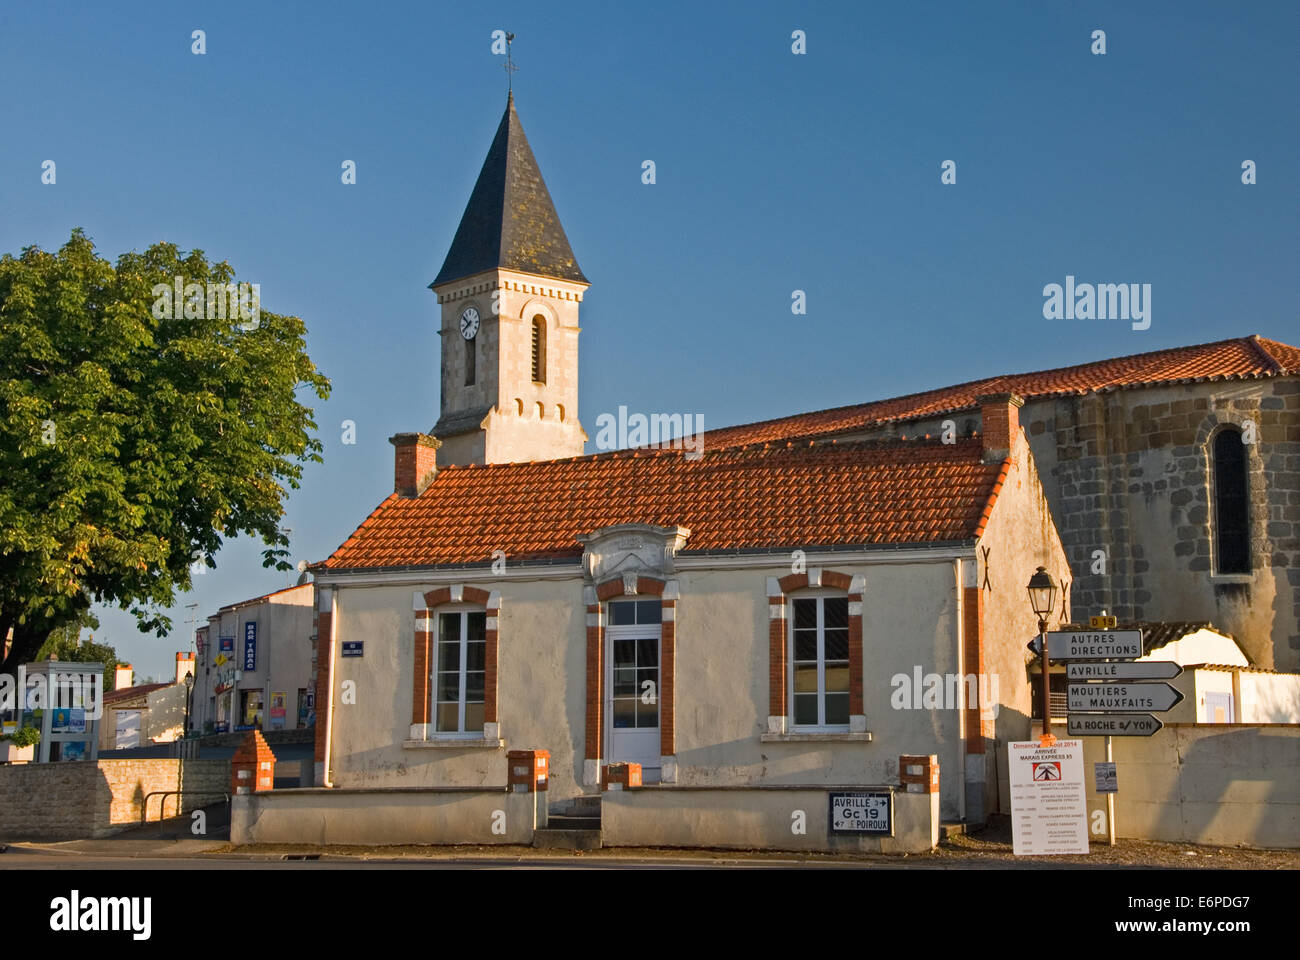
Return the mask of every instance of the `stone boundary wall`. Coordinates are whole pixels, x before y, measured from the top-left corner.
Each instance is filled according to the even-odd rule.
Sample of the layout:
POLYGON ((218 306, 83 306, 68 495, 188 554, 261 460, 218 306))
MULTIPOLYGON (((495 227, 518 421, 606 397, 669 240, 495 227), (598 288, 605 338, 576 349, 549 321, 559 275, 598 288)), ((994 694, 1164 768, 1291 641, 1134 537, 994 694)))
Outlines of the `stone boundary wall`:
POLYGON ((281 789, 238 795, 232 799, 231 842, 237 845, 268 843, 324 845, 451 844, 532 844, 539 809, 547 803, 547 792, 507 791, 505 787, 446 789, 367 789, 321 788, 281 789))
MULTIPOLYGON (((287 744, 300 745, 313 744, 315 739, 315 730, 313 726, 300 729, 284 730, 262 730, 263 735, 267 743, 273 747, 287 744)), ((239 732, 205 735, 199 740, 201 747, 213 747, 217 748, 236 747, 243 743, 251 731, 244 730, 239 732)))
POLYGON ((602 795, 602 846, 679 847, 902 854, 930 851, 937 844, 939 829, 938 792, 911 793, 895 787, 750 787, 708 788, 663 786, 607 792, 602 795), (894 822, 893 837, 829 833, 829 793, 892 789, 894 822))
MULTIPOLYGON (((1113 738, 1113 754, 1117 765, 1116 824, 1118 837, 1162 841, 1251 846, 1262 848, 1300 848, 1300 724, 1170 724, 1150 738, 1113 738)), ((1104 738, 1083 737, 1089 816, 1106 809, 1106 794, 1095 794, 1092 763, 1105 760, 1104 738)))
MULTIPOLYGON (((229 786, 229 762, 225 760, 188 760, 157 758, 12 765, 0 767, 0 840, 60 840, 104 837, 139 824, 144 796, 155 791, 184 789, 180 814, 218 801, 229 786)), ((149 821, 159 821, 164 802, 168 818, 178 815, 177 797, 154 797, 149 800, 149 821)))

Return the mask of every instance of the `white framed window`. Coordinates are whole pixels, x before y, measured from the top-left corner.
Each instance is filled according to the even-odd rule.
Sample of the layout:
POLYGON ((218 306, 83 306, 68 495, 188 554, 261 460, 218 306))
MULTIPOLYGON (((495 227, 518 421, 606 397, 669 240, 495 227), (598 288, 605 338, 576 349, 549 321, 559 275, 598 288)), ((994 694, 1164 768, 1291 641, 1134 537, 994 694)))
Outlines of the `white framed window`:
POLYGON ((790 701, 792 730, 808 732, 838 732, 850 730, 848 598, 846 594, 827 591, 814 594, 801 594, 790 599, 789 624, 790 701))
POLYGON ((481 610, 464 609, 439 612, 434 655, 433 709, 435 734, 441 737, 482 736, 485 712, 486 640, 486 613, 481 610))

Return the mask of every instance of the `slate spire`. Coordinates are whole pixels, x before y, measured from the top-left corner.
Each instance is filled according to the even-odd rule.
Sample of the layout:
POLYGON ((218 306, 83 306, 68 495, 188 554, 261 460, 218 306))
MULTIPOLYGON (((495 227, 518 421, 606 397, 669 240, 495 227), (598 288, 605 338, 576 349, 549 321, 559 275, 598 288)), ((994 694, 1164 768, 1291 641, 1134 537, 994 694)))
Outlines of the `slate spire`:
POLYGON ((502 118, 446 258, 431 287, 498 267, 546 277, 588 283, 578 266, 516 112, 511 92, 502 118))

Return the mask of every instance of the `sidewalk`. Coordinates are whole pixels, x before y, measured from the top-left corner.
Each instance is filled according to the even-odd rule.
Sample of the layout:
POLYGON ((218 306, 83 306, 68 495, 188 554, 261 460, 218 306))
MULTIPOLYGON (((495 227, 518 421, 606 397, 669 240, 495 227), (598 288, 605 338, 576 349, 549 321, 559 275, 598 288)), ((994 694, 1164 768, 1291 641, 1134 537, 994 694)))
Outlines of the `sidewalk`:
POLYGON ((1076 867, 1105 869, 1144 868, 1276 870, 1300 870, 1300 850, 1266 850, 1130 840, 1122 840, 1114 847, 1094 842, 1088 855, 1044 857, 1015 857, 1011 846, 1009 825, 996 822, 982 832, 945 839, 934 852, 908 856, 815 854, 779 851, 658 848, 606 848, 590 851, 547 850, 517 845, 399 846, 233 845, 221 838, 112 838, 45 843, 25 842, 8 844, 12 850, 58 857, 83 856, 162 859, 285 860, 405 860, 553 862, 556 866, 581 861, 608 860, 685 865, 689 863, 802 864, 830 867, 874 866, 878 867, 1033 869, 1076 867))

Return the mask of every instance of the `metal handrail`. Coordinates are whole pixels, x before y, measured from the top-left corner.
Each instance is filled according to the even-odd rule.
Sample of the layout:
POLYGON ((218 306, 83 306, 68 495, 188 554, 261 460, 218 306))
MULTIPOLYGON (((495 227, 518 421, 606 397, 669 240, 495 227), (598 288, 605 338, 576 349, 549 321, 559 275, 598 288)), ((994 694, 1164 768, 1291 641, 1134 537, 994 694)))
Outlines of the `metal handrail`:
MULTIPOLYGON (((187 792, 180 790, 170 790, 168 791, 152 791, 144 796, 142 803, 141 826, 145 825, 147 821, 147 808, 149 798, 156 795, 164 796, 175 795, 179 798, 187 792)), ((230 803, 230 794, 226 792, 206 792, 189 792, 189 796, 222 796, 226 802, 230 803)), ((165 799, 160 809, 160 821, 162 820, 165 809, 165 799)), ((178 803, 178 817, 180 808, 178 803)))

